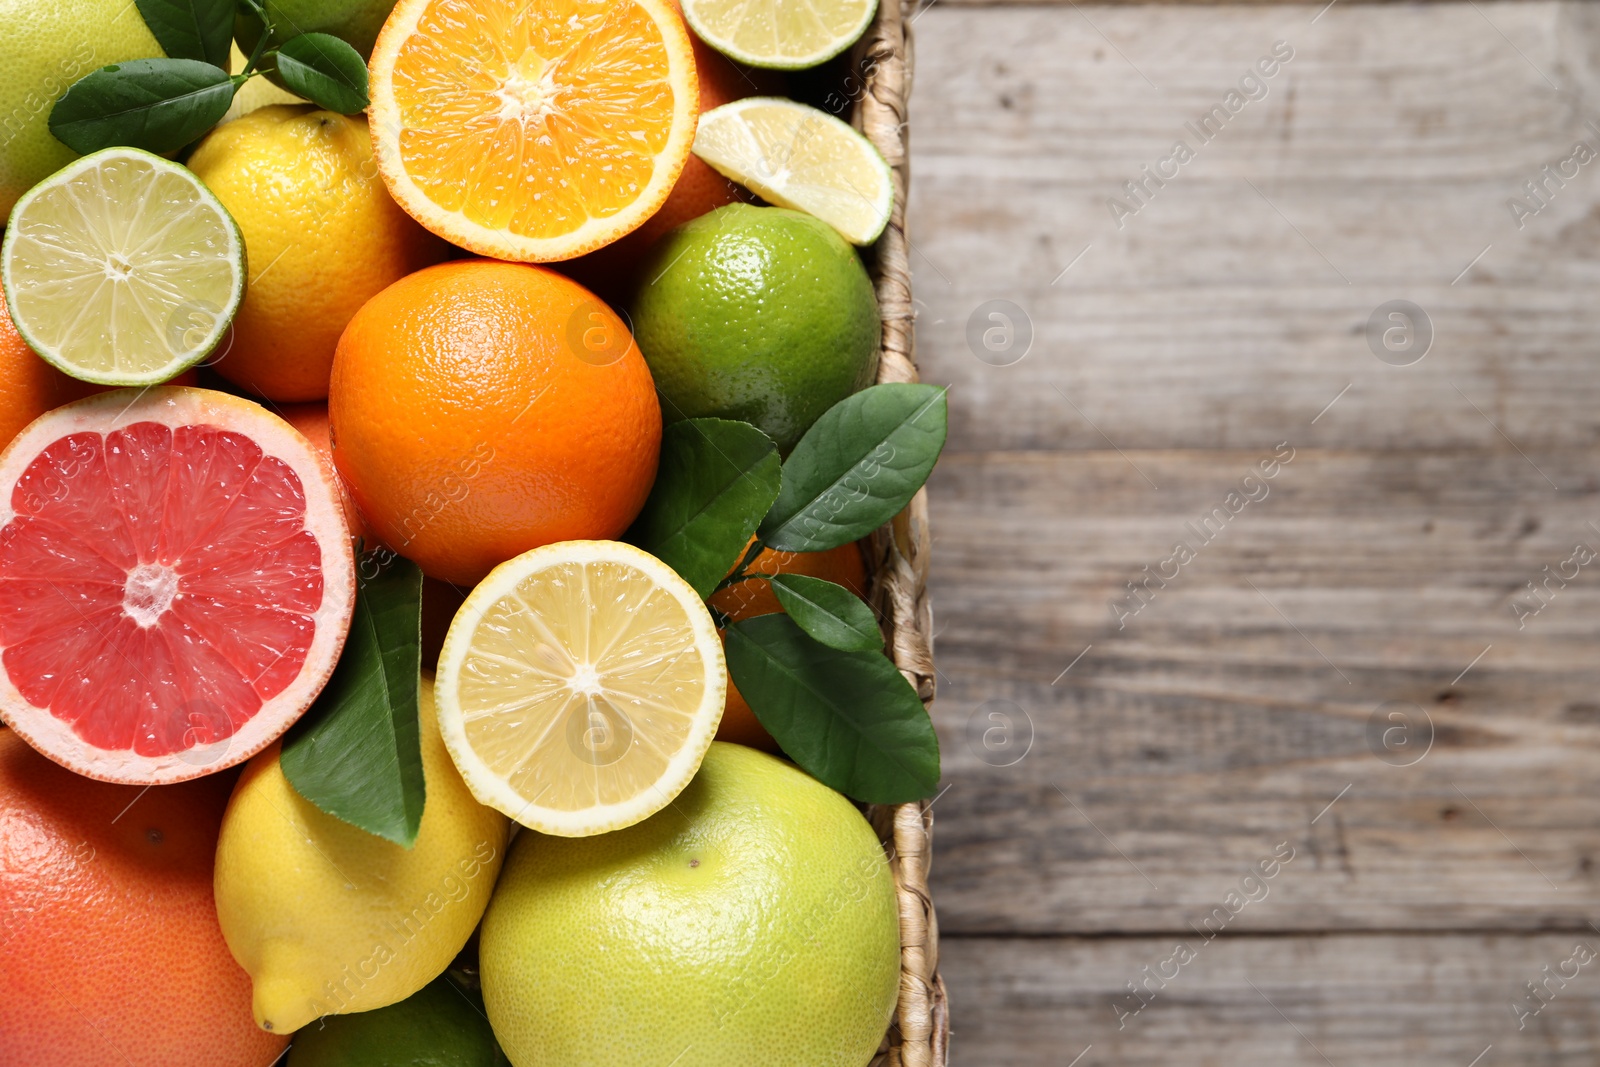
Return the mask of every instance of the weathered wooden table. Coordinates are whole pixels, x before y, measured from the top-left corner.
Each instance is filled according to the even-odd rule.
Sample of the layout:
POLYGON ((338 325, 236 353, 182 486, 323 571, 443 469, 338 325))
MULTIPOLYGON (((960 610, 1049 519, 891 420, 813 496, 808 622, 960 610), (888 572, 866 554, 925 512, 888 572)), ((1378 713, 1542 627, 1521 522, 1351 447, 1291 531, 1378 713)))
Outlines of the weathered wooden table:
POLYGON ((1558 2, 1203 6, 979 5, 939 0, 918 16, 911 208, 923 377, 952 386, 952 441, 932 484, 940 732, 949 789, 936 803, 934 885, 953 1009, 953 1062, 978 1066, 1600 1064, 1600 342, 1600 5, 1558 2))

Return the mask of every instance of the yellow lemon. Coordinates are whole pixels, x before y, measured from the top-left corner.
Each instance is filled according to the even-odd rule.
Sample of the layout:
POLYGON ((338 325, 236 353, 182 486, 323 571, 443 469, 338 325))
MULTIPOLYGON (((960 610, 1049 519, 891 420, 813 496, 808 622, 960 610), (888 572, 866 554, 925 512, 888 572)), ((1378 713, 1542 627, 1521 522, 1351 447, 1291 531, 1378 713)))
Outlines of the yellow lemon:
POLYGON ((323 1015, 367 1011, 404 1000, 442 973, 468 940, 487 905, 506 850, 509 823, 503 815, 476 803, 450 761, 436 725, 431 679, 423 678, 420 710, 426 801, 416 844, 409 850, 327 815, 295 792, 280 769, 277 744, 255 757, 242 774, 224 816, 214 872, 217 912, 228 948, 252 978, 254 1018, 261 1028, 281 1033, 294 1030, 323 1015))
POLYGON ((447 257, 450 247, 420 227, 390 197, 378 173, 366 120, 301 105, 265 105, 210 132, 187 164, 232 213, 244 235, 251 269, 247 294, 234 324, 234 335, 212 356, 216 370, 229 380, 273 401, 302 401, 326 398, 335 347, 347 323, 368 299, 402 277, 447 257))

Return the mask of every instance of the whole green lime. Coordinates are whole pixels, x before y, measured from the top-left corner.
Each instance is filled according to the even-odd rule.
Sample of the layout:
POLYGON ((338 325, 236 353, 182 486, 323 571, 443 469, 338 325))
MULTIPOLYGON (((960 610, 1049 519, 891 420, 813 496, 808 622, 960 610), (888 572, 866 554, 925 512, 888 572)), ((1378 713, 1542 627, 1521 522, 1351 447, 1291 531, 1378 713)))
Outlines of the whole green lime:
POLYGON ((457 984, 447 973, 405 1000, 383 1008, 359 1013, 327 1016, 296 1031, 286 1067, 503 1067, 507 1062, 496 1043, 477 992, 457 984))
POLYGON ((480 958, 484 997, 494 1031, 515 1067, 594 1067, 619 1064, 693 1064, 697 1067, 865 1067, 887 1030, 899 982, 899 944, 896 899, 884 852, 870 826, 850 802, 780 759, 741 746, 714 742, 695 778, 667 809, 629 829, 585 838, 559 838, 524 832, 514 843, 480 930, 480 958))
MULTIPOLYGON (((289 38, 302 33, 319 32, 340 38, 350 44, 365 58, 369 58, 379 32, 397 0, 265 0, 264 7, 275 29, 268 46, 277 47, 289 38)), ((241 5, 235 24, 235 36, 242 51, 248 56, 255 47, 265 27, 257 16, 241 5)))
POLYGON ((53 106, 74 82, 102 66, 138 59, 163 57, 162 49, 145 24, 133 0, 0 0, 0 225, 24 192, 75 158, 77 154, 53 137, 47 123, 53 106))
POLYGON ((706 415, 747 421, 764 430, 786 454, 816 419, 834 404, 873 382, 879 357, 880 325, 873 287, 854 249, 827 224, 801 212, 733 203, 692 220, 662 236, 639 271, 640 282, 631 307, 635 338, 653 374, 667 422, 706 415))

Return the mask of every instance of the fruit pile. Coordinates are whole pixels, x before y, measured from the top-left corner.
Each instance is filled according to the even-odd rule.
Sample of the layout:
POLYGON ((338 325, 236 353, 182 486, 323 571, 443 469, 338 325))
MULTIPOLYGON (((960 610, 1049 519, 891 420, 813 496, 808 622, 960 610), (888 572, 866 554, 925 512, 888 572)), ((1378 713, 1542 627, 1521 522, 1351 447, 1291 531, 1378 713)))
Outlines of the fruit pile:
POLYGON ((881 323, 861 251, 883 232, 894 198, 891 173, 871 144, 829 112, 794 99, 846 81, 845 52, 875 16, 869 0, 491 0, 0 0, 0 794, 0 1064, 258 1067, 868 1064, 890 1025, 900 978, 898 909, 890 867, 863 805, 916 802, 938 786, 939 746, 919 697, 886 655, 863 545, 919 492, 945 443, 945 395, 929 385, 876 385, 881 323))

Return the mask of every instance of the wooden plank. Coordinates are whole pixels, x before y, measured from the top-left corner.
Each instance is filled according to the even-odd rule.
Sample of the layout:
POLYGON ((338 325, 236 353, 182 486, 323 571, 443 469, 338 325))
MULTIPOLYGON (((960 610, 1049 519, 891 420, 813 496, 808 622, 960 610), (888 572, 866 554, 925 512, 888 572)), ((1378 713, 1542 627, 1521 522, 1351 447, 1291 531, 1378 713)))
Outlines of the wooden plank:
POLYGON ((946 939, 940 966, 963 995, 952 998, 952 1060, 996 1067, 1301 1067, 1417 1067, 1426 1063, 1458 1067, 1591 1067, 1600 1037, 1600 960, 1569 962, 1578 943, 1600 952, 1600 935, 1585 931, 1531 936, 1429 935, 1190 939, 1191 960, 1162 966, 1174 956, 1174 939, 946 939), (1557 971, 1564 967, 1570 981, 1551 980, 1551 994, 1536 1015, 1525 982, 1545 982, 1545 966, 1557 971), (1130 981, 1149 991, 1138 1000, 1125 987, 1130 981))
POLYGON ((1247 930, 1516 928, 1581 925, 1594 914, 1600 822, 1600 663, 1594 654, 1600 609, 1600 557, 1538 601, 1525 587, 1569 559, 1580 541, 1600 554, 1594 450, 1530 457, 1566 490, 1557 494, 1517 455, 1361 453, 1300 449, 1225 525, 1214 513, 1263 455, 1251 452, 952 454, 933 481, 934 592, 940 691, 935 708, 950 791, 939 801, 934 893, 945 930, 973 932, 1181 931, 1206 912, 1257 859, 1285 841, 1299 852, 1271 905, 1242 919, 1247 930), (1432 722, 1433 747, 1417 765, 1401 768, 1403 735, 1369 735, 1369 722, 1388 701, 1410 702, 1432 722), (1161 566, 1181 540, 1197 553, 1142 605, 1125 587, 1161 566), (991 710, 1011 715, 1033 739, 1025 757, 983 741, 991 710), (1220 532, 1208 544, 1195 532, 1206 515, 1220 532))
POLYGON ((1490 3, 1334 7, 1313 23, 1321 5, 929 9, 919 18, 912 210, 921 360, 926 378, 953 385, 953 449, 1255 448, 1299 427, 1307 445, 1342 448, 1542 450, 1600 440, 1600 378, 1590 372, 1600 310, 1592 294, 1600 248, 1600 162, 1581 167, 1520 230, 1507 202, 1581 139, 1600 149, 1600 124, 1592 126, 1594 5, 1490 3), (1425 309, 1435 336, 1427 358, 1407 368, 1382 363, 1367 346, 1365 327, 1376 308, 1398 298, 1425 309), (968 345, 967 324, 982 302, 1011 300, 1030 317, 1035 338, 1029 355, 1009 367, 981 363, 968 345), (1186 127, 1217 105, 1279 40, 1295 54, 1208 144, 1186 127), (1196 152, 1119 230, 1107 202, 1139 203, 1121 187, 1170 154, 1181 136, 1196 152), (1303 425, 1342 392, 1341 402, 1307 431, 1303 425))

